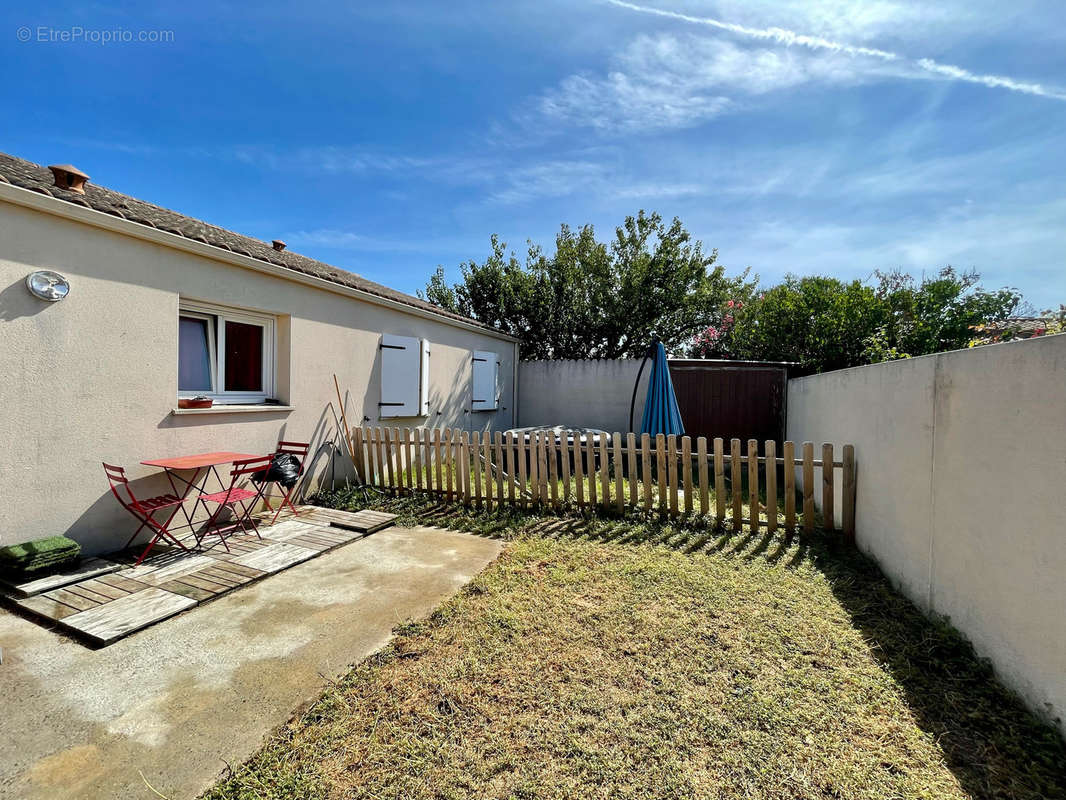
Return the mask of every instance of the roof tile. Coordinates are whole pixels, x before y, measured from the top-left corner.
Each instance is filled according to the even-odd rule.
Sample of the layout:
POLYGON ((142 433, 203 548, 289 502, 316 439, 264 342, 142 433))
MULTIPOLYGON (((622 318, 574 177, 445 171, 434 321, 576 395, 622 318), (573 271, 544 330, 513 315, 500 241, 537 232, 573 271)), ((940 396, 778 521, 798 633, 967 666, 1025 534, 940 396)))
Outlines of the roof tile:
POLYGON ((499 331, 476 320, 449 312, 433 304, 366 279, 356 274, 287 250, 275 251, 272 244, 233 232, 111 190, 93 183, 87 184, 83 195, 54 186, 54 178, 46 167, 0 152, 0 181, 119 217, 132 222, 172 233, 193 240, 361 291, 445 318, 472 324, 495 334, 499 331))

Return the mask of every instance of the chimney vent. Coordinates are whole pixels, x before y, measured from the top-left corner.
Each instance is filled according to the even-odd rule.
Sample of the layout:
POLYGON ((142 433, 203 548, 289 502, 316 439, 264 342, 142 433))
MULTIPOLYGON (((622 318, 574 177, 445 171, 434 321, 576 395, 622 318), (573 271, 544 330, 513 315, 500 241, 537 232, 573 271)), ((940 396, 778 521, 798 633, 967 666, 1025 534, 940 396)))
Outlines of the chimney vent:
POLYGON ((272 242, 273 249, 277 251, 282 251, 286 248, 286 244, 284 241, 275 239, 272 242))
POLYGON ((66 164, 52 165, 48 167, 52 172, 54 177, 54 185, 59 188, 81 194, 85 192, 84 188, 89 178, 89 176, 72 165, 66 164))

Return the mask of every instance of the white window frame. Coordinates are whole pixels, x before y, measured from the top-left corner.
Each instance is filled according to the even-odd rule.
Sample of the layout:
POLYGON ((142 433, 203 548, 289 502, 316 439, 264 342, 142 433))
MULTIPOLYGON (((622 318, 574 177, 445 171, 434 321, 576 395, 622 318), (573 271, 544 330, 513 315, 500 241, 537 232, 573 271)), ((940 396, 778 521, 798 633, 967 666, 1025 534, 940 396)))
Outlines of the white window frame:
POLYGON ((276 397, 276 316, 227 306, 200 302, 181 300, 179 304, 179 317, 184 316, 207 320, 215 324, 208 324, 212 383, 212 392, 178 391, 178 397, 190 397, 202 395, 210 397, 218 404, 259 404, 276 397), (227 321, 263 327, 262 380, 262 392, 229 391, 224 387, 225 371, 225 325, 227 321))

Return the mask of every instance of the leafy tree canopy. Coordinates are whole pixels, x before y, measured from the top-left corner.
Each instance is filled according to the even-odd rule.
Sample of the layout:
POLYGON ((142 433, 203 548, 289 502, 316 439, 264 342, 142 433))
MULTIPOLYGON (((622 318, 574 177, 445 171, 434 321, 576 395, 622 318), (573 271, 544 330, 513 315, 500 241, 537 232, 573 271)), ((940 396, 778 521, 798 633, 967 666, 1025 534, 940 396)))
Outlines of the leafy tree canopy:
POLYGON ((737 310, 735 322, 713 344, 733 358, 797 361, 803 371, 819 372, 891 359, 921 355, 966 347, 973 337, 974 328, 990 320, 1003 320, 1015 312, 1022 299, 1015 289, 986 290, 979 286, 980 275, 973 271, 960 273, 950 266, 919 280, 904 272, 875 272, 873 282, 851 281, 822 276, 799 277, 790 275, 781 283, 758 294, 737 310))
POLYGON ((482 264, 472 260, 461 267, 463 280, 449 287, 443 268, 437 268, 421 297, 450 311, 471 317, 520 338, 523 359, 569 359, 634 357, 642 355, 650 341, 659 337, 668 350, 675 351, 708 325, 722 317, 729 299, 750 294, 754 285, 747 282, 747 272, 731 278, 717 262, 717 250, 705 255, 700 241, 694 241, 677 217, 668 226, 657 213, 628 216, 609 243, 597 241, 591 224, 574 230, 563 224, 551 255, 531 243, 523 263, 494 235, 491 241, 492 253, 482 264))

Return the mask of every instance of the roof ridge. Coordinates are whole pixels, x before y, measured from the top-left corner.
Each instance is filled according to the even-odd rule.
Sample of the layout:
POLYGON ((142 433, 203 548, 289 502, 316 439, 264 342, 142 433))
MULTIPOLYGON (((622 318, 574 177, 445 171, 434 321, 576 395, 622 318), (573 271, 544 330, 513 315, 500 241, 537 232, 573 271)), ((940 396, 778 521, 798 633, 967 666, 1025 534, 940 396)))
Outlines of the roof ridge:
POLYGON ((356 273, 289 250, 278 251, 269 243, 181 213, 92 182, 86 184, 84 194, 74 193, 54 185, 53 176, 47 167, 0 151, 0 181, 28 190, 124 219, 132 223, 164 231, 195 241, 371 294, 450 320, 459 321, 492 333, 513 338, 499 329, 473 318, 451 312, 435 304, 368 279, 356 273))

